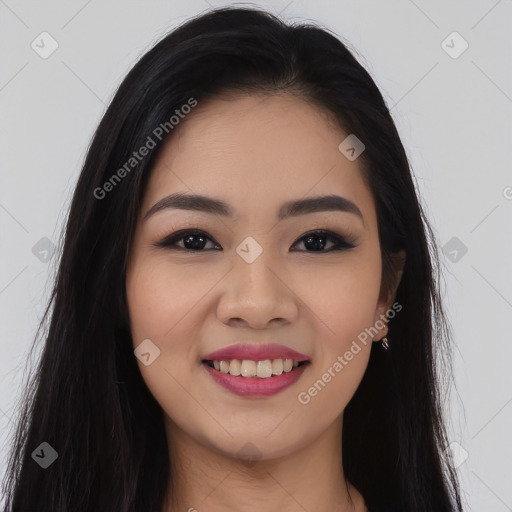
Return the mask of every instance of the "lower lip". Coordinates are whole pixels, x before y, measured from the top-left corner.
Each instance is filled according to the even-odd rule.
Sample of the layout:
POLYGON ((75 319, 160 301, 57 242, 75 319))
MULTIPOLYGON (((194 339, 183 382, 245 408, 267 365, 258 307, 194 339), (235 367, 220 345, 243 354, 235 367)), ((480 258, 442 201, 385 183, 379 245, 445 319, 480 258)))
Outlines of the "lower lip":
POLYGON ((289 372, 283 372, 282 374, 267 378, 251 378, 231 375, 219 371, 213 368, 204 362, 203 365, 215 381, 226 389, 237 395, 246 397, 270 396, 280 392, 295 383, 302 375, 309 363, 300 366, 289 372))

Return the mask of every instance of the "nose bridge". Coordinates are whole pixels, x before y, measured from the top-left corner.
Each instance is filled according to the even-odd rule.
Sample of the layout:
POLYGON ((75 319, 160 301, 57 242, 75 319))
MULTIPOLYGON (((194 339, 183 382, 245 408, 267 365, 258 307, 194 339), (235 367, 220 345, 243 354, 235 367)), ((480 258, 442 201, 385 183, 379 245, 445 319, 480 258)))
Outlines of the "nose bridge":
POLYGON ((233 262, 234 268, 233 278, 240 284, 243 288, 247 287, 254 292, 263 291, 268 294, 268 288, 277 285, 276 281, 275 270, 271 267, 276 264, 276 259, 269 249, 264 249, 253 237, 249 237, 237 247, 233 262))
POLYGON ((253 327, 258 326, 263 327, 274 318, 291 320, 294 310, 293 294, 287 288, 279 277, 276 257, 272 251, 264 249, 260 244, 256 245, 255 240, 246 240, 239 245, 233 256, 233 266, 220 301, 218 312, 219 319, 227 323, 232 319, 242 320, 253 327))

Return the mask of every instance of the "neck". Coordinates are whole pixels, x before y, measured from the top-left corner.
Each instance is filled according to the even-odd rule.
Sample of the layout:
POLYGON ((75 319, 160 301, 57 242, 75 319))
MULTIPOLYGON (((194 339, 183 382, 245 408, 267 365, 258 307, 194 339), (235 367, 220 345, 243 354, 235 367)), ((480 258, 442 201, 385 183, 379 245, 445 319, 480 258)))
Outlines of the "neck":
POLYGON ((345 481, 342 463, 341 436, 342 415, 320 437, 282 457, 276 458, 262 457, 251 462, 219 452, 212 448, 196 442, 167 417, 166 427, 169 449, 173 494, 167 496, 162 512, 192 512, 204 510, 211 512, 223 512, 234 509, 238 512, 253 512, 256 508, 268 512, 302 512, 307 511, 324 512, 366 512, 363 497, 351 484, 345 481))

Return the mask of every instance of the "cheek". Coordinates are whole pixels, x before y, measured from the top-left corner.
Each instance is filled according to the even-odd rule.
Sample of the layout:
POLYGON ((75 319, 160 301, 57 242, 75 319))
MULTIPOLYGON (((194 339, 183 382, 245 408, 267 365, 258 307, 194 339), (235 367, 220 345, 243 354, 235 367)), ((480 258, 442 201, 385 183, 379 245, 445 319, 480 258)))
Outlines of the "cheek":
POLYGON ((380 252, 368 250, 339 261, 335 265, 315 268, 315 286, 303 287, 304 301, 312 311, 316 321, 317 341, 315 351, 318 361, 310 378, 303 388, 302 403, 310 402, 311 410, 325 415, 328 408, 332 419, 341 412, 352 397, 360 383, 367 366, 372 344, 372 336, 365 331, 373 325, 376 305, 379 297, 381 275, 380 252))
MULTIPOLYGON (((205 305, 208 299, 207 295, 219 280, 219 275, 206 265, 173 265, 165 255, 143 256, 137 257, 127 273, 126 282, 126 291, 131 331, 134 348, 146 339, 150 339, 161 351, 154 364, 177 375, 185 371, 189 367, 198 364, 199 356, 199 347, 197 342, 201 337, 201 331, 211 311, 205 305)), ((149 367, 139 362, 139 366, 144 376, 149 367)))
MULTIPOLYGON (((127 300, 133 344, 136 348, 144 339, 150 339, 160 350, 160 356, 154 361, 160 365, 166 358, 169 352, 175 353, 180 350, 179 338, 174 335, 180 329, 180 320, 190 308, 191 294, 185 289, 184 285, 176 275, 171 276, 165 266, 157 261, 150 262, 141 258, 127 274, 126 287, 127 300), (168 346, 171 340, 173 346, 168 346)), ((143 365, 141 369, 150 368, 143 365)))
POLYGON ((151 393, 165 411, 176 411, 184 406, 184 395, 181 383, 187 382, 190 366, 197 363, 196 345, 190 342, 198 336, 198 322, 192 322, 193 308, 208 288, 206 287, 196 293, 191 290, 190 282, 183 273, 172 272, 169 265, 157 259, 147 260, 140 258, 127 274, 126 291, 132 338, 134 350, 145 340, 149 339, 154 346, 156 357, 147 365, 137 358, 137 363, 143 379, 151 393))
POLYGON ((165 258, 152 258, 154 259, 139 262, 127 276, 126 286, 128 306, 134 343, 145 338, 153 338, 163 343, 177 338, 176 333, 180 332, 187 323, 187 317, 214 283, 214 278, 210 275, 198 276, 196 272, 173 268, 165 258))
POLYGON ((362 251, 341 259, 333 265, 316 266, 311 269, 311 279, 308 279, 308 272, 303 272, 304 279, 299 296, 304 298, 304 302, 318 322, 318 326, 322 333, 322 337, 326 342, 326 351, 342 350, 345 345, 350 345, 352 339, 373 324, 380 288, 381 275, 380 252, 362 251))

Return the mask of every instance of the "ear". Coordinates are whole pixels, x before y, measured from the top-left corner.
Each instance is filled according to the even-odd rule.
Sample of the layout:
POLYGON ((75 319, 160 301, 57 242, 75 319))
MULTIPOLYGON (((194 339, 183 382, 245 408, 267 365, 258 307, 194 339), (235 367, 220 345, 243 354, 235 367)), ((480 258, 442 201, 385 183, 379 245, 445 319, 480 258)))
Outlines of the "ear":
POLYGON ((384 326, 374 338, 375 339, 380 339, 386 335, 388 329, 386 319, 386 313, 391 307, 395 298, 396 292, 401 280, 406 260, 406 254, 404 250, 398 251, 400 252, 390 253, 391 267, 388 271, 388 275, 381 280, 381 287, 379 299, 375 313, 374 324, 379 320, 383 321, 384 326))

